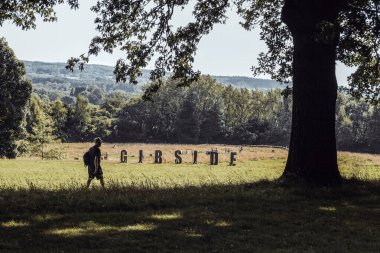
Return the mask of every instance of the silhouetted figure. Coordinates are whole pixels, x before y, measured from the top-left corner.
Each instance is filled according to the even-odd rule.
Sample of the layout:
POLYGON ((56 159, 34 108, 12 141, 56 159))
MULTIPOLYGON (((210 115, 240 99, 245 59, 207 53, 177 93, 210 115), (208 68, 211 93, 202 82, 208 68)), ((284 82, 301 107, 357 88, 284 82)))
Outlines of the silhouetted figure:
POLYGON ((102 142, 101 138, 99 137, 98 137, 94 139, 95 146, 91 147, 89 151, 90 155, 90 162, 88 168, 88 173, 89 177, 87 181, 87 188, 89 187, 92 180, 96 177, 96 179, 101 181, 100 182, 101 185, 104 189, 104 185, 103 172, 100 164, 101 160, 101 153, 100 149, 102 142))

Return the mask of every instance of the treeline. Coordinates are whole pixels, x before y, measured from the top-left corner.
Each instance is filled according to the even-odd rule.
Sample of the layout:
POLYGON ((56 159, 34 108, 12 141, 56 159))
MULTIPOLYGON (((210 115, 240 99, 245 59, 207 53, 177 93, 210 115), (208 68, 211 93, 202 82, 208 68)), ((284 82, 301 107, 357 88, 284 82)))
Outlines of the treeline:
POLYGON ((287 145, 290 126, 290 110, 291 100, 282 98, 280 89, 267 92, 261 91, 251 91, 247 89, 238 89, 231 86, 222 86, 210 77, 205 76, 188 88, 177 88, 177 83, 172 80, 167 81, 161 88, 159 93, 153 95, 153 102, 144 102, 138 99, 132 100, 120 110, 115 124, 116 128, 115 136, 117 140, 123 141, 144 142, 189 143, 218 143, 241 144, 262 144, 266 143, 280 145, 287 145))
MULTIPOLYGON (((65 142, 91 141, 94 137, 99 136, 110 142, 194 143, 192 144, 209 143, 244 144, 288 145, 291 125, 291 97, 284 98, 279 89, 268 91, 241 89, 221 85, 209 76, 205 76, 189 87, 179 89, 175 80, 170 79, 164 82, 159 92, 153 95, 153 101, 142 101, 140 97, 128 97, 122 93, 112 93, 104 96, 102 103, 95 105, 89 102, 87 98, 78 95, 74 104, 66 104, 59 99, 52 101, 41 99, 36 93, 32 96, 25 119, 25 143, 34 143, 41 144, 57 140, 65 142)), ((364 102, 355 100, 343 94, 339 94, 337 109, 337 131, 338 149, 343 150, 370 152, 380 152, 380 112, 379 107, 371 106, 364 102)), ((25 144, 19 148, 29 146, 25 144)))

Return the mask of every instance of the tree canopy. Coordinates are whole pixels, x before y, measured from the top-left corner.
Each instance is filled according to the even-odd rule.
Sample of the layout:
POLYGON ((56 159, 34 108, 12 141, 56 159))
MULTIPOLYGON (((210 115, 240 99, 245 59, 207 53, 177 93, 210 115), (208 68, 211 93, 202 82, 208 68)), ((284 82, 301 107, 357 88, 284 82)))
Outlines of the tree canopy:
MULTIPOLYGON (((212 30, 216 24, 225 23, 227 11, 233 6, 242 19, 241 25, 249 31, 258 26, 261 30, 260 37, 265 41, 269 50, 260 54, 258 66, 253 68, 255 74, 264 73, 270 74, 273 79, 286 83, 291 81, 293 70, 292 62, 294 48, 291 27, 284 22, 284 7, 288 6, 295 13, 305 8, 311 8, 327 15, 321 15, 320 21, 304 12, 304 15, 294 15, 302 25, 304 29, 309 29, 311 36, 320 41, 339 40, 337 48, 337 60, 357 70, 349 77, 350 92, 357 97, 363 95, 369 100, 375 102, 379 100, 380 82, 379 52, 380 38, 380 3, 376 0, 351 0, 321 1, 317 4, 310 1, 258 0, 213 0, 185 1, 171 0, 153 1, 147 0, 125 1, 121 0, 115 1, 99 0, 92 9, 98 16, 95 21, 99 35, 92 39, 88 53, 78 58, 73 58, 68 62, 71 69, 78 63, 82 68, 91 56, 95 56, 101 51, 112 53, 116 47, 126 52, 126 59, 119 59, 114 70, 118 81, 129 81, 134 83, 147 63, 156 55, 155 68, 151 73, 151 79, 158 79, 164 76, 168 71, 172 71, 174 77, 184 78, 182 83, 186 84, 199 76, 199 72, 194 70, 192 65, 199 41, 212 30), (193 5, 193 19, 186 25, 175 29, 171 20, 176 12, 179 12, 188 5, 193 5)), ((157 90, 158 85, 146 90, 147 95, 157 90)))
POLYGON ((25 71, 24 64, 16 58, 13 51, 9 47, 4 38, 0 38, 0 104, 0 157, 6 156, 4 157, 14 158, 17 154, 17 147, 15 142, 20 136, 22 132, 22 128, 21 124, 24 116, 24 110, 30 97, 31 91, 32 89, 31 84, 32 83, 25 78, 25 71))
MULTIPOLYGON (((39 15, 45 22, 52 22, 57 20, 56 11, 55 13, 54 8, 57 4, 61 4, 65 3, 65 0, 2 0, 0 3, 0 27, 7 20, 20 27, 24 30, 32 29, 36 28, 36 19, 39 15)), ((73 8, 78 8, 79 6, 78 0, 67 0, 66 2, 73 8)))
MULTIPOLYGON (((4 38, 0 38, 0 85, 1 89, 0 100, 0 157, 5 156, 11 158, 17 157, 17 149, 16 140, 21 137, 22 129, 22 121, 25 114, 24 110, 30 98, 32 90, 31 82, 25 78, 25 67, 23 63, 17 59, 14 53, 9 47, 4 38)), ((53 8, 58 4, 63 4, 65 0, 2 0, 0 3, 0 28, 6 20, 11 22, 24 30, 34 29, 36 26, 36 20, 39 15, 45 22, 51 22, 57 20, 56 14, 53 8)), ((73 8, 78 8, 78 0, 67 0, 66 2, 73 8)))

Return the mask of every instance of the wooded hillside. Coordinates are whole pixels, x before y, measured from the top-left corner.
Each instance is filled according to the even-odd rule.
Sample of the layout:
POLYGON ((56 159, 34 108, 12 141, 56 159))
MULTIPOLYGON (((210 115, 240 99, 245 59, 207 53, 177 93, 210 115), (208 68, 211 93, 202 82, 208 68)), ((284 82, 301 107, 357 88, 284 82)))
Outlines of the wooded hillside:
MULTIPOLYGON (((66 70, 66 63, 54 63, 40 62, 24 61, 28 77, 32 80, 34 89, 36 93, 43 97, 49 97, 49 100, 53 100, 60 98, 67 104, 72 104, 75 100, 74 98, 81 93, 89 99, 92 103, 96 104, 100 97, 95 94, 103 93, 105 95, 116 92, 120 92, 137 94, 142 92, 142 87, 149 82, 150 70, 144 70, 142 75, 139 79, 139 85, 128 85, 124 83, 116 83, 115 77, 113 73, 114 67, 102 65, 86 65, 85 69, 81 72, 77 70, 73 72, 66 70), (92 96, 87 93, 96 93, 92 96)), ((229 85, 239 88, 266 90, 285 87, 274 81, 249 77, 233 76, 216 76, 214 77, 220 84, 229 85)))

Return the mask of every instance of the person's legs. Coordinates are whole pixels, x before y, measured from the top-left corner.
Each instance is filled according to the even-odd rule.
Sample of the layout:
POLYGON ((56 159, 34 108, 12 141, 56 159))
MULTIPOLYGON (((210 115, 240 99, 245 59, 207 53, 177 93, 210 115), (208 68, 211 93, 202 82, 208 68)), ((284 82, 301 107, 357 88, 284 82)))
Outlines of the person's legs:
POLYGON ((101 183, 102 188, 105 188, 104 181, 104 179, 102 178, 98 179, 100 180, 100 185, 101 183))
POLYGON ((93 180, 95 176, 94 174, 94 170, 93 166, 88 166, 88 178, 87 183, 86 185, 88 189, 90 185, 92 180, 93 180))
POLYGON ((92 178, 88 178, 87 183, 87 187, 88 189, 92 180, 92 178))
POLYGON ((95 175, 98 180, 99 180, 102 187, 103 188, 105 188, 104 183, 103 172, 101 167, 99 167, 97 172, 96 175, 95 175))

